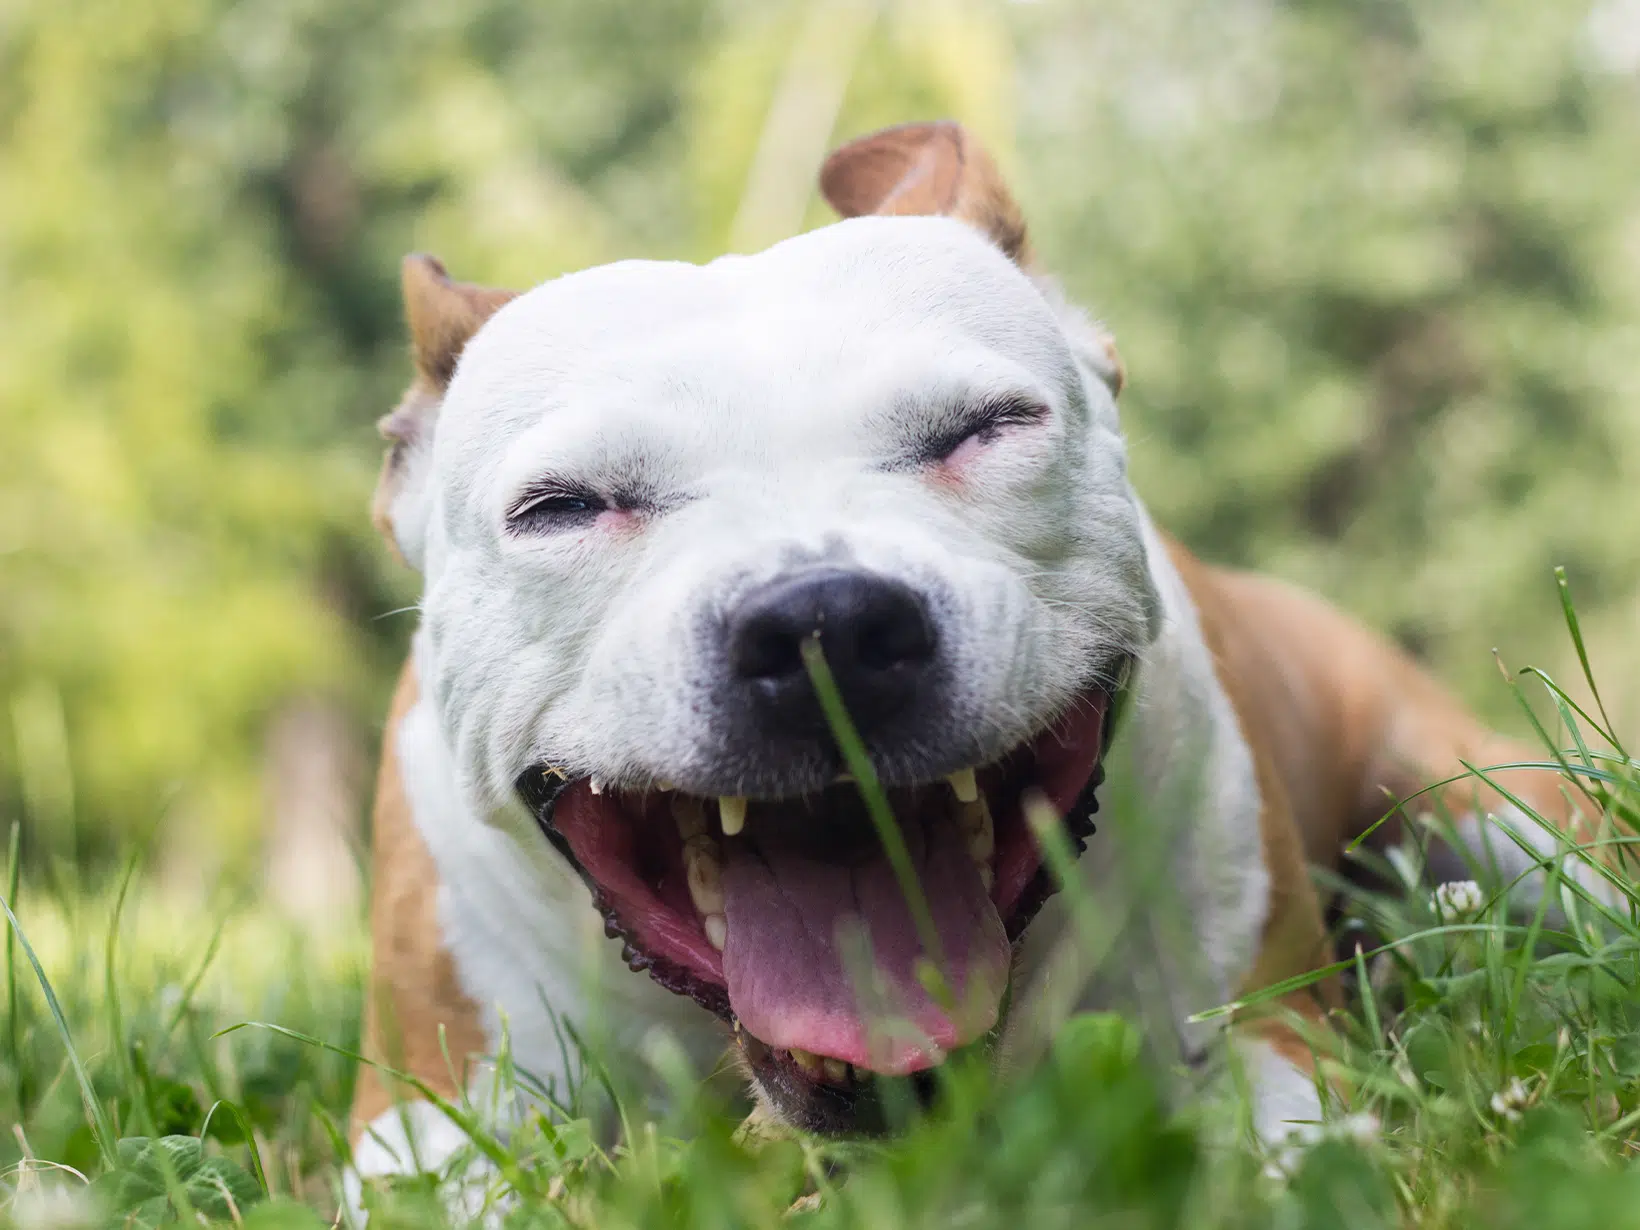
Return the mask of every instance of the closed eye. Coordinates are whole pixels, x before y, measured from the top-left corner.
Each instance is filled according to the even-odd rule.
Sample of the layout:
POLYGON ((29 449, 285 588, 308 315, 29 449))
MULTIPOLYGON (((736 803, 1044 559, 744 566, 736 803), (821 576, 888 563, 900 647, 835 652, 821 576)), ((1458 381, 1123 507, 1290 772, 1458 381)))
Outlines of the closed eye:
POLYGON ((945 460, 971 439, 983 446, 992 444, 1010 428, 1036 424, 1045 420, 1050 412, 1042 403, 1024 397, 1006 396, 956 408, 954 420, 938 426, 914 449, 914 460, 921 465, 934 464, 945 460))
POLYGON ((507 511, 506 520, 509 532, 517 534, 545 533, 584 525, 614 506, 596 491, 554 481, 535 485, 525 491, 507 511))

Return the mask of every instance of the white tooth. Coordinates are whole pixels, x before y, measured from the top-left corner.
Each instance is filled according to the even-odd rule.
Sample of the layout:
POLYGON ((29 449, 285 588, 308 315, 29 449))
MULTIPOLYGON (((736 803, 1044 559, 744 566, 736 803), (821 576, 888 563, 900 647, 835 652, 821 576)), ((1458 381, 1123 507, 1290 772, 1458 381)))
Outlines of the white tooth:
POLYGON ((947 779, 959 802, 968 803, 975 801, 979 797, 975 773, 972 768, 965 768, 949 775, 947 779))
POLYGON ((602 795, 605 783, 598 776, 594 775, 589 778, 589 786, 590 792, 594 795, 602 795))
POLYGON ((722 796, 718 799, 722 831, 725 836, 736 836, 744 829, 747 811, 747 799, 741 796, 722 796))
POLYGON ((662 792, 671 792, 676 789, 675 784, 666 779, 657 779, 655 783, 655 789, 662 792))
POLYGON ((686 876, 691 898, 698 912, 706 916, 721 915, 724 908, 724 896, 721 880, 721 866, 714 855, 695 845, 685 846, 686 876))
POLYGON ((992 868, 988 863, 978 867, 979 877, 986 892, 990 892, 994 883, 994 873, 992 868))
POLYGON ((691 839, 706 833, 707 828, 702 800, 692 796, 676 794, 671 799, 671 811, 681 837, 687 842, 691 839))
POLYGON ((850 1065, 843 1061, 830 1057, 823 1059, 823 1067, 827 1078, 836 1084, 848 1083, 850 1076, 850 1065))
POLYGON ((727 933, 726 916, 714 913, 706 916, 703 920, 704 931, 709 941, 716 950, 723 951, 726 945, 727 933))
POLYGON ((817 1075, 823 1071, 823 1066, 820 1057, 810 1052, 795 1047, 790 1050, 793 1061, 808 1074, 817 1075))

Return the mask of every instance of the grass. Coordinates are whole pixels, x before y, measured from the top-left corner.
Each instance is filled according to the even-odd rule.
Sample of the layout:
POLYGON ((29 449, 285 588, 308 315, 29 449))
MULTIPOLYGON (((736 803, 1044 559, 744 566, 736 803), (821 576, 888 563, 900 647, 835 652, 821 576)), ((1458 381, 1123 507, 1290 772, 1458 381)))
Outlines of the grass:
MULTIPOLYGON (((1341 970, 1354 986, 1334 1070, 1354 1093, 1279 1183, 1245 1139, 1246 1107, 1234 1079, 1181 1106, 1167 1099, 1168 1075, 1149 1068, 1133 1027, 1111 1016, 1081 1017, 1060 1034, 1043 1064, 1008 1081, 960 1058, 946 1069, 942 1102, 889 1143, 741 1139, 738 1109, 655 1054, 678 1094, 664 1118, 625 1103, 620 1140, 604 1142, 575 1108, 535 1115, 505 1140, 485 1135, 479 1107, 450 1108, 475 1129, 474 1157, 486 1153, 527 1197, 504 1214, 508 1226, 814 1227, 1371 1227, 1640 1228, 1640 904, 1633 882, 1614 876, 1620 905, 1609 910, 1566 880, 1564 919, 1543 909, 1510 912, 1507 886, 1431 896, 1414 846, 1383 865, 1399 891, 1349 894, 1344 929, 1372 937, 1341 970), (817 1191, 817 1206, 790 1211, 795 1200, 817 1191)), ((308 941, 262 907, 177 902, 137 875, 92 891, 20 883, 14 836, 7 897, 21 926, 7 938, 7 1017, 0 1035, 0 1115, 5 1119, 6 1217, 22 1225, 156 1225, 176 1219, 294 1228, 329 1225, 335 1215, 358 1028, 364 941, 357 933, 308 941)), ((1595 788, 1614 821, 1640 823, 1636 768, 1598 707, 1593 719, 1542 673, 1525 672, 1555 720, 1540 727, 1542 770, 1595 788)), ((377 1225, 434 1227, 452 1224, 432 1181, 402 1180, 372 1194, 377 1225)), ((528 1086, 499 1055, 499 1087, 528 1086)))

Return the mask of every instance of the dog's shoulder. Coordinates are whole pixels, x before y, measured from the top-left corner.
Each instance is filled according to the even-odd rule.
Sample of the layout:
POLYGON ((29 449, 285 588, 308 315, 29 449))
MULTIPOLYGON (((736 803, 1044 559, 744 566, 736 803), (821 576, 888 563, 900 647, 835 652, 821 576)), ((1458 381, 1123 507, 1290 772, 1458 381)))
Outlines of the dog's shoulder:
MULTIPOLYGON (((419 687, 413 658, 401 671, 384 734, 373 821, 371 926, 375 959, 365 1010, 365 1051, 371 1060, 418 1074, 443 1094, 457 1093, 458 1086, 440 1050, 440 1025, 450 1058, 459 1066, 469 1055, 486 1052, 488 1043, 477 1007, 463 989, 439 919, 440 883, 438 870, 413 817, 397 738, 400 727, 418 700, 419 687)), ((388 1083, 378 1077, 363 1076, 353 1108, 356 1130, 389 1108, 395 1099, 388 1083)))

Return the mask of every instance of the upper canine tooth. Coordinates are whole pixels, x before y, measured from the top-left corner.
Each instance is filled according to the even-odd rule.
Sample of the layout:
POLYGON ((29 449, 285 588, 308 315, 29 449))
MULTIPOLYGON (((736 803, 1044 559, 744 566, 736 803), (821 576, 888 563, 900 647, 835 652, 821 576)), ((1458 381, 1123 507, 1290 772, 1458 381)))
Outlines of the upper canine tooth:
POLYGON ((847 1083, 851 1076, 850 1065, 844 1061, 833 1058, 827 1057, 822 1060, 823 1068, 828 1079, 836 1083, 847 1083))
POLYGON ((726 946, 727 930, 726 916, 720 913, 714 913, 706 916, 703 920, 703 927, 709 942, 717 951, 722 952, 726 946))
POLYGON ((822 1059, 816 1054, 794 1047, 789 1051, 795 1063, 806 1072, 817 1076, 823 1069, 822 1059))
POLYGON ((603 793, 604 783, 600 777, 594 775, 589 778, 589 786, 590 792, 594 795, 600 795, 603 793))
POLYGON ((744 828, 747 811, 747 799, 742 796, 722 796, 718 799, 722 832, 726 836, 737 836, 744 828))
POLYGON ((671 792, 676 789, 675 784, 669 780, 665 779, 655 779, 654 788, 661 792, 671 792))
POLYGON ((697 797, 679 794, 674 794, 671 800, 671 811, 679 833, 686 843, 692 838, 706 833, 707 829, 703 802, 697 797))
POLYGON ((973 802, 979 797, 975 773, 972 768, 965 768, 949 775, 947 779, 958 801, 965 803, 973 802))

